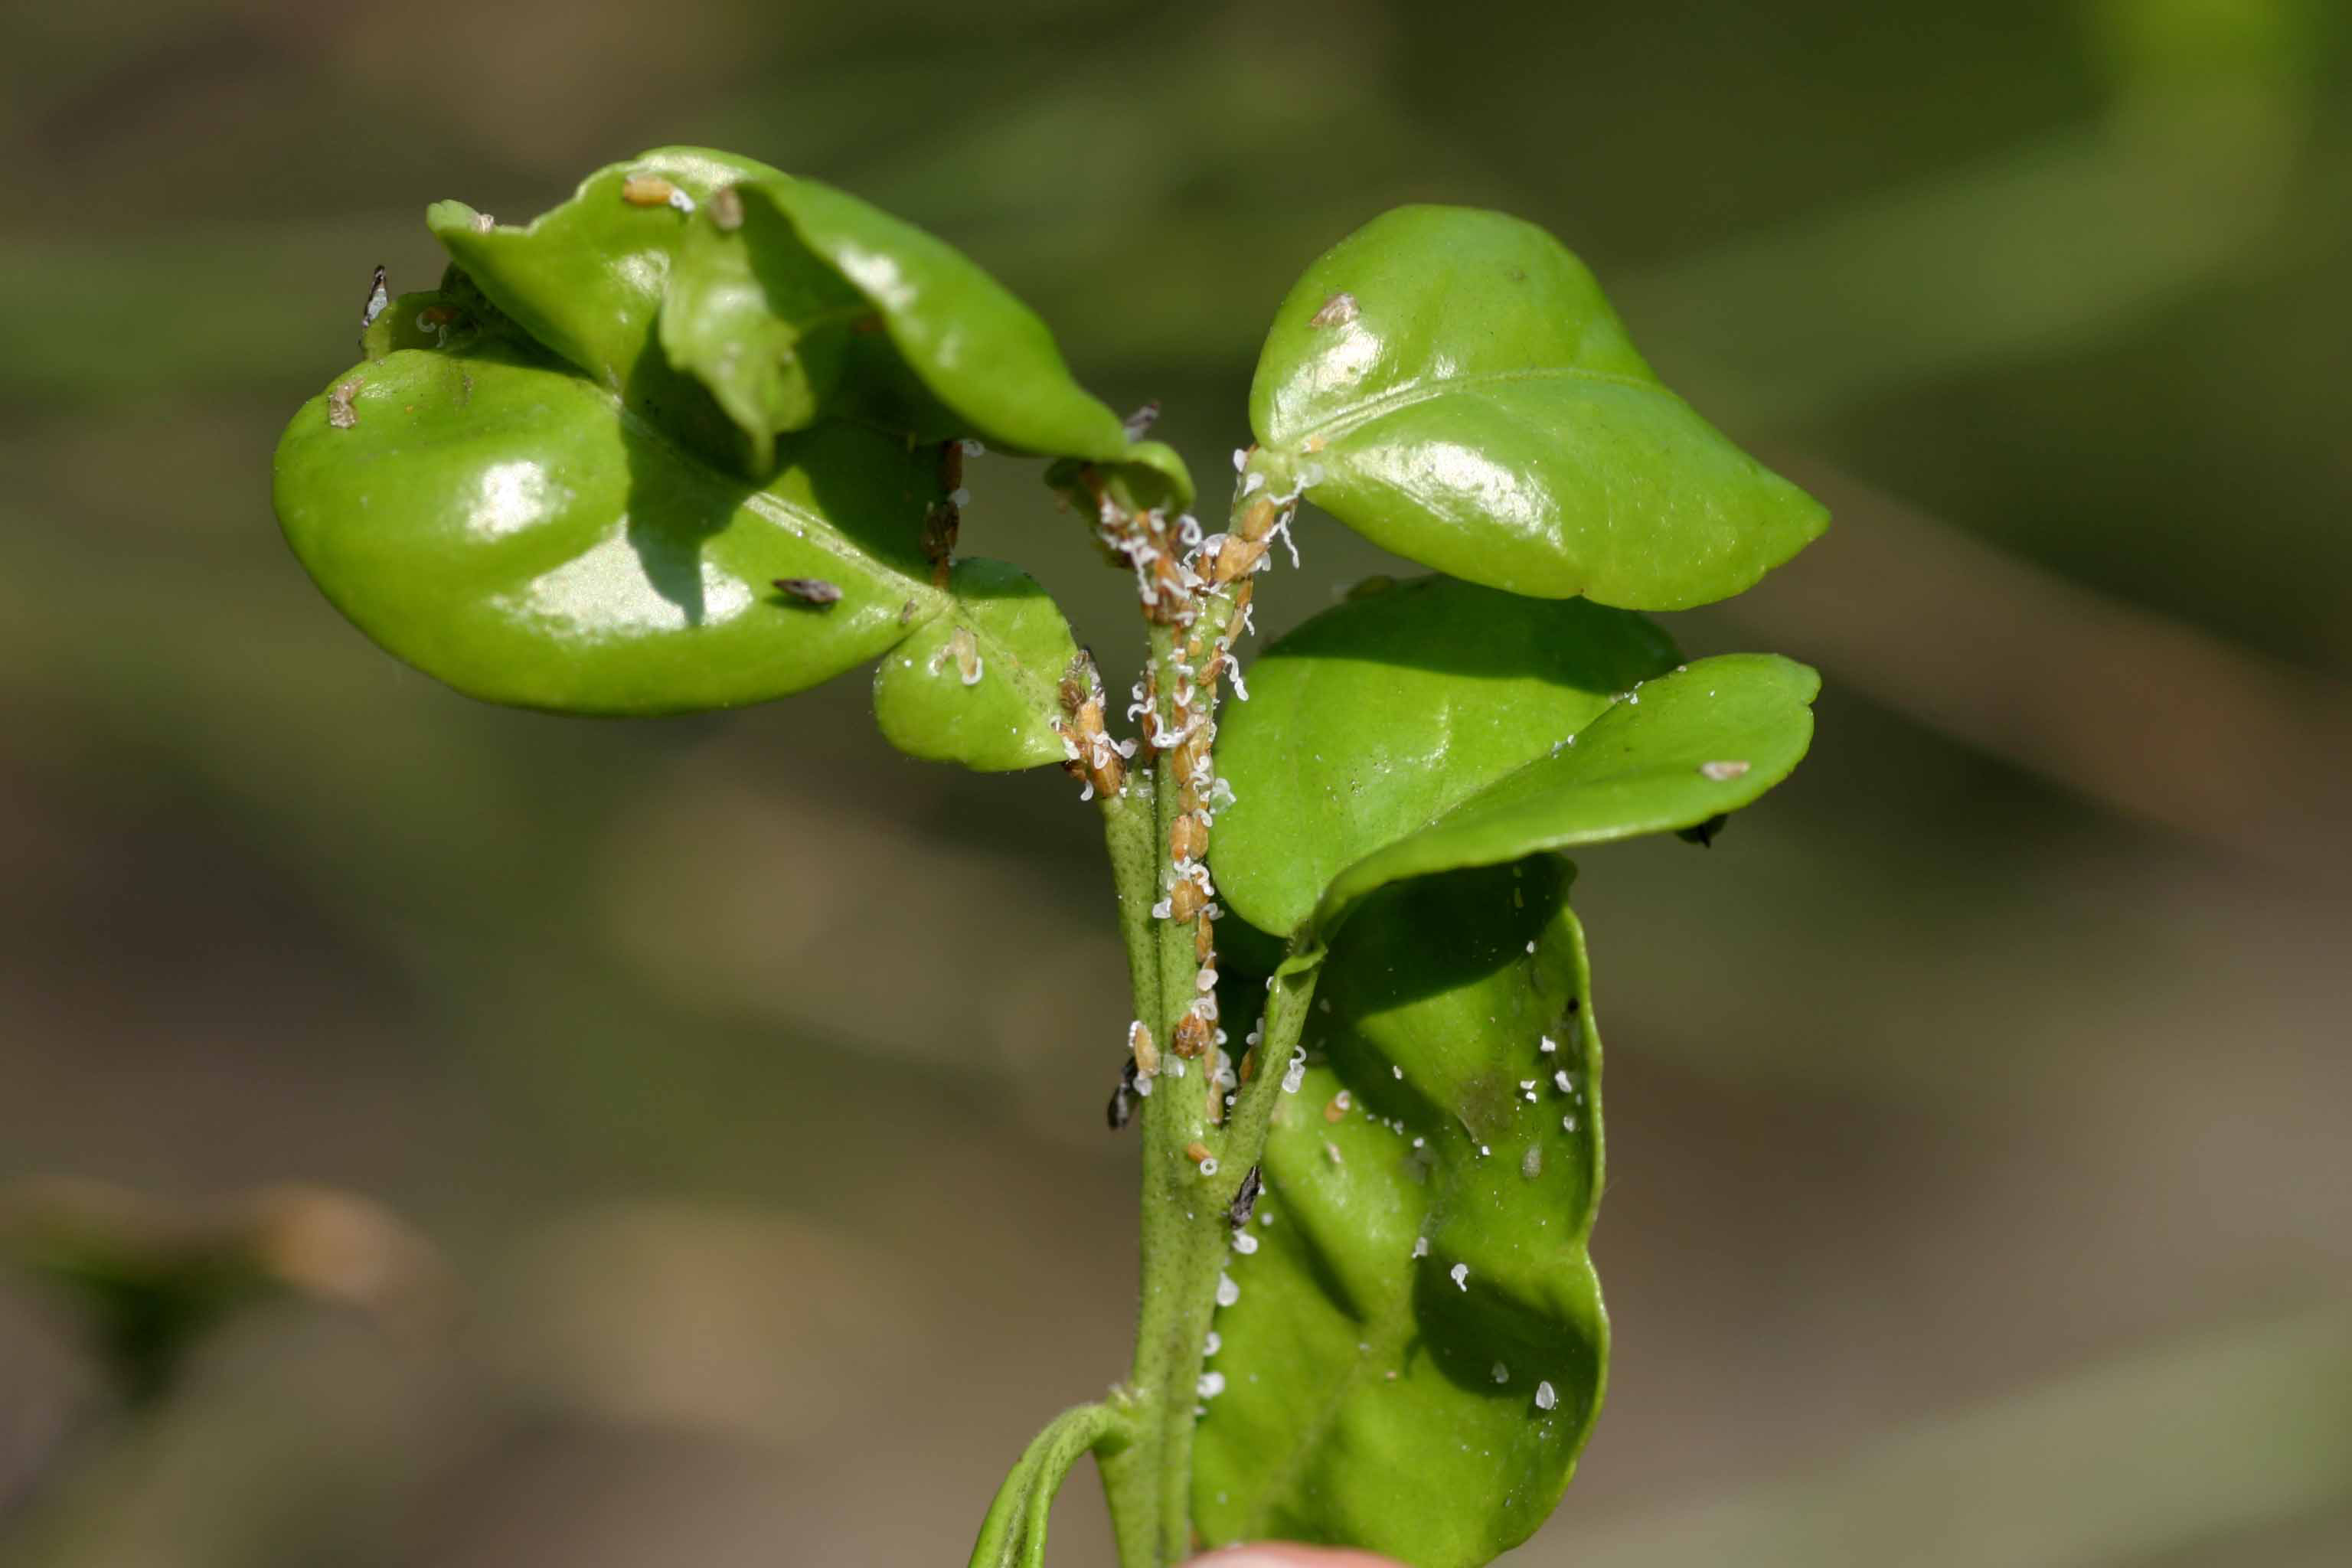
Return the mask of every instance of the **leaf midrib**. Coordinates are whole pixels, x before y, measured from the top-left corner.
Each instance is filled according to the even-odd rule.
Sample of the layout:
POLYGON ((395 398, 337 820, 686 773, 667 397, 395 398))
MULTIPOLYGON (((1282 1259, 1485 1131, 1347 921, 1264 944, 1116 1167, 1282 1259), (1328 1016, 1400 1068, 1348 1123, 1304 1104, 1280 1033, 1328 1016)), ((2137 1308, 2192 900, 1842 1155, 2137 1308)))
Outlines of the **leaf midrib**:
POLYGON ((1652 393, 1679 402, 1671 391, 1656 381, 1587 369, 1573 365, 1549 365, 1486 372, 1420 381, 1365 401, 1284 438, 1288 445, 1299 446, 1319 436, 1328 442, 1392 412, 1453 394, 1492 385, 1551 379, 1582 381, 1652 393))

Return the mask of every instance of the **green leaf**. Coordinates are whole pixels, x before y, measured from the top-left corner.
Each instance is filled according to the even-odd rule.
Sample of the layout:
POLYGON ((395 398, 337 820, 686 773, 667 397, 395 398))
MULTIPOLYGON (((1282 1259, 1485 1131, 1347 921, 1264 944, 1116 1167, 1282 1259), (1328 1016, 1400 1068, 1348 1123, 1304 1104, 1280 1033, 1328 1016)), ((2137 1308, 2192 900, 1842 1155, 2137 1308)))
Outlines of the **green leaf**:
POLYGON ((1792 771, 1809 745, 1819 679, 1811 669, 1779 656, 1747 654, 1705 658, 1640 687, 1558 747, 1463 801, 1427 827, 1347 867, 1324 893, 1314 918, 1320 931, 1333 931, 1358 902, 1391 883, 1463 867, 1499 864, 1536 850, 1564 848, 1689 827, 1751 803, 1792 771))
POLYGON ((1603 1393, 1608 1330, 1587 1245, 1601 1184, 1600 1058, 1581 931, 1566 900, 1572 867, 1545 856, 1520 865, 1459 872, 1386 890, 1352 922, 1326 962, 1306 1047, 1322 1059, 1276 1110, 1264 1155, 1255 1251, 1228 1260, 1238 1298, 1216 1315, 1215 1392, 1197 1431, 1192 1489, 1196 1520, 1212 1542, 1274 1538, 1347 1544, 1389 1553, 1420 1568, 1472 1568, 1529 1535, 1558 1503, 1603 1393))
POLYGON ((770 459, 775 435, 806 428, 832 406, 856 336, 877 324, 866 298, 803 245, 787 219, 753 186, 738 186, 704 206, 688 225, 657 324, 663 349, 672 365, 698 378, 751 440, 756 472, 770 459))
POLYGON ((1237 798, 1216 816, 1211 854, 1223 900, 1259 929, 1286 936, 1306 922, 1333 879, 1353 862, 1421 829, 1599 717, 1619 693, 1673 668, 1678 656, 1666 634, 1638 616, 1582 602, 1529 599, 1442 577, 1425 577, 1351 600, 1317 616, 1273 646, 1247 672, 1251 700, 1228 704, 1216 746, 1217 765, 1237 798))
POLYGON ((467 278, 530 336, 614 392, 627 393, 668 372, 659 354, 647 355, 671 271, 689 226, 689 213, 648 198, 654 187, 629 182, 666 182, 698 210, 716 192, 740 181, 782 176, 767 164, 706 149, 666 146, 597 170, 582 182, 572 198, 522 226, 498 225, 461 201, 438 201, 427 212, 427 226, 467 278))
POLYGON ((1583 264, 1543 230, 1502 214, 1454 207, 1409 205, 1374 219, 1315 261, 1282 304, 1264 344, 1251 395, 1251 422, 1261 444, 1290 466, 1316 503, 1385 548, 1470 581, 1546 598, 1581 595, 1630 609, 1675 609, 1736 595, 1801 548, 1827 524, 1821 506, 1742 453, 1656 380, 1583 264))
POLYGON ((1159 441, 1139 441, 1129 446, 1120 458, 1106 460, 1063 458, 1048 468, 1046 485, 1084 515, 1097 517, 1106 500, 1118 511, 1131 514, 1150 510, 1182 512, 1192 505, 1195 495, 1188 469, 1176 450, 1159 441))
POLYGON ((1063 614, 1041 586, 1018 569, 999 562, 968 558, 955 563, 950 586, 955 605, 923 626, 883 658, 876 673, 873 700, 877 723, 889 742, 916 758, 956 763, 979 771, 1005 771, 1062 762, 1066 752, 1054 721, 1060 713, 1057 686, 1077 650, 1063 614))
POLYGON ((747 214, 759 203, 772 203, 808 249, 826 262, 868 301, 898 353, 932 395, 968 426, 961 431, 1003 450, 1033 456, 1111 459, 1124 455, 1129 443, 1118 416, 1074 381, 1045 321, 982 269, 946 242, 852 195, 810 180, 773 180, 742 188, 748 243, 759 243, 747 214))
POLYGON ((625 409, 617 394, 508 338, 483 337, 455 352, 399 351, 356 367, 298 412, 277 450, 275 501, 289 543, 331 601, 384 648, 463 691, 494 701, 575 712, 645 714, 730 706, 803 689, 881 653, 952 606, 935 587, 920 544, 925 516, 939 499, 936 453, 861 427, 831 424, 781 444, 779 471, 757 487, 697 457, 666 432, 625 409), (776 579, 821 581, 840 590, 837 603, 810 604, 777 591, 776 579))

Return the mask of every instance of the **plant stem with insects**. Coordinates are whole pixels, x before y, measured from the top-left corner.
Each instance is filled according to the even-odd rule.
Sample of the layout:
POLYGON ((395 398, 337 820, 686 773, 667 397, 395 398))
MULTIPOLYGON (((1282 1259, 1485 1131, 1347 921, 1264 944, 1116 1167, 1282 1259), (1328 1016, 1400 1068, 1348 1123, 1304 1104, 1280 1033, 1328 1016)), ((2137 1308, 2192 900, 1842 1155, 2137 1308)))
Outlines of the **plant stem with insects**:
POLYGON ((1160 1071, 1148 1075, 1142 1118, 1141 1296, 1133 1370, 1117 1399, 1131 1419, 1126 1446, 1098 1455, 1122 1564, 1174 1563, 1192 1549, 1191 1457, 1208 1333, 1224 1281, 1234 1200, 1262 1151, 1272 1110, 1313 990, 1313 958, 1293 958, 1270 987, 1265 1023, 1249 1053, 1223 1051, 1213 978, 1215 908, 1202 861, 1217 789, 1211 762, 1220 679, 1249 600, 1252 576, 1286 509, 1260 492, 1237 502, 1232 531, 1179 558, 1163 521, 1105 511, 1105 538, 1135 563, 1151 637, 1144 695, 1148 764, 1102 804, 1139 1020, 1154 1040, 1160 1071), (1229 1108, 1220 1066, 1235 1058, 1242 1062, 1229 1108), (1138 843, 1149 823, 1150 853, 1138 843))

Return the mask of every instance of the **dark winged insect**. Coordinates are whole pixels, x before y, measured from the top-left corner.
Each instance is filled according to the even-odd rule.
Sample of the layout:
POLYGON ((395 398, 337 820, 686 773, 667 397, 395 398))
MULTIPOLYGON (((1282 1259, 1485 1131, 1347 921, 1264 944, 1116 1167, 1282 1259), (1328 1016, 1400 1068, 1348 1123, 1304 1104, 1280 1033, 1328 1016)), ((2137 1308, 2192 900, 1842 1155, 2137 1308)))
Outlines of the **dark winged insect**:
POLYGON ((1138 1071, 1137 1062, 1130 1057, 1123 1063, 1119 1081, 1110 1096, 1107 1110, 1107 1120, 1109 1130, 1116 1131, 1122 1130, 1131 1118, 1138 1071))
POLYGON ((1237 1231, 1245 1227, 1253 1217, 1262 1187, 1262 1166, 1254 1163, 1245 1174, 1238 1190, 1229 1207, 1229 1222, 1232 1228, 1237 1231))
POLYGON ((1678 830, 1675 837, 1685 842, 1695 844, 1704 847, 1710 847, 1713 841, 1728 821, 1727 814, 1718 813, 1692 826, 1678 830))
POLYGON ((837 584, 827 580, 812 578, 780 578, 773 580, 773 586, 791 598, 811 605, 826 606, 838 603, 842 596, 842 590, 837 584))

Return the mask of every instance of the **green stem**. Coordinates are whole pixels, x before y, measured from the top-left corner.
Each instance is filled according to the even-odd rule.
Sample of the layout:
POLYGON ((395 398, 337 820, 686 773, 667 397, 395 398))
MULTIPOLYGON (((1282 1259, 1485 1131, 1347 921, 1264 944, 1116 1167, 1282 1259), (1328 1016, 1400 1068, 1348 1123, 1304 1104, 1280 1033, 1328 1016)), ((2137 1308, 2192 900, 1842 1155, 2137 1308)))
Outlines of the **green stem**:
POLYGON ((1055 1419, 1028 1447, 1003 1483, 984 1521, 970 1561, 972 1568, 1042 1568, 1051 1506, 1067 1470, 1087 1452, 1095 1451, 1106 1458, 1126 1446, 1132 1436, 1129 1413, 1116 1405, 1093 1404, 1072 1408, 1055 1419))
POLYGON ((1255 1073, 1240 1089, 1224 1132, 1235 1163, 1258 1162, 1291 1055, 1303 1033, 1323 956, 1320 949, 1302 952, 1295 945, 1273 977, 1263 1017, 1255 1073))
POLYGON ((1158 896, 1163 833, 1155 810, 1156 791, 1151 778, 1138 769, 1120 794, 1102 799, 1105 836, 1116 889, 1120 930, 1125 945, 1137 1017, 1154 1028, 1160 1010, 1157 923, 1150 911, 1158 896))
MULTIPOLYGON (((1230 1207, 1247 1173, 1259 1160, 1284 1069, 1304 1025, 1320 952, 1286 959, 1269 996, 1258 1066, 1221 1126, 1209 1121, 1209 1060, 1184 1061, 1174 1053, 1175 1025, 1200 996, 1195 926, 1148 913, 1172 886, 1170 838, 1182 794, 1171 752, 1154 752, 1146 798, 1140 775, 1105 810, 1138 1015, 1152 1031, 1162 1062, 1142 1110, 1141 1290, 1134 1361, 1123 1397, 1132 1415, 1132 1442, 1099 1461, 1122 1568, 1170 1568, 1192 1551, 1191 1479, 1192 1444, 1205 1348, 1231 1240, 1230 1207), (1204 1146, 1217 1162, 1213 1168, 1189 1157, 1193 1145, 1204 1146), (1150 824, 1150 843, 1138 848, 1139 824, 1150 824)), ((1150 637, 1162 709, 1156 720, 1163 733, 1175 727, 1169 707, 1178 633, 1155 625, 1150 637)), ((1212 642, 1235 608, 1231 595, 1210 594, 1201 607, 1212 642)), ((1216 681, 1203 680, 1198 705, 1213 715, 1216 681)))

